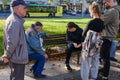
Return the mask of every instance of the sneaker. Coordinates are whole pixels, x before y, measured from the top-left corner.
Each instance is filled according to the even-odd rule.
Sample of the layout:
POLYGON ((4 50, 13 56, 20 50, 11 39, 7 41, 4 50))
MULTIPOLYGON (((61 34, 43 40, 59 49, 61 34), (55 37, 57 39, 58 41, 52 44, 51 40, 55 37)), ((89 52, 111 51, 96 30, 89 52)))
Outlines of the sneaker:
POLYGON ((30 72, 33 72, 33 69, 31 67, 30 72))
POLYGON ((116 58, 112 57, 110 57, 110 60, 113 61, 117 62, 118 60, 116 58))
POLYGON ((108 80, 108 77, 104 77, 103 75, 102 80, 108 80))
POLYGON ((72 67, 71 69, 70 65, 66 65, 66 69, 70 71, 72 71, 72 67))
POLYGON ((97 79, 95 80, 108 80, 108 78, 101 77, 97 77, 97 79))
POLYGON ((46 78, 47 76, 43 74, 39 75, 34 75, 34 78, 46 78))
POLYGON ((100 76, 98 76, 96 80, 108 80, 108 77, 100 76))

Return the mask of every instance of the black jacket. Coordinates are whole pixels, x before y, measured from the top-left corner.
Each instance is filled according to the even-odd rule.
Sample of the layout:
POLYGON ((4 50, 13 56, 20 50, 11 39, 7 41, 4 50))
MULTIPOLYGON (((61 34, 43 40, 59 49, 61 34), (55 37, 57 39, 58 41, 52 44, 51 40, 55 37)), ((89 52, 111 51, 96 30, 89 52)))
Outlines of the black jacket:
POLYGON ((66 38, 68 45, 69 43, 73 43, 73 42, 78 44, 82 44, 80 43, 84 41, 84 37, 83 39, 82 34, 83 30, 81 28, 77 27, 76 29, 77 30, 73 32, 69 32, 67 29, 66 34, 66 38))

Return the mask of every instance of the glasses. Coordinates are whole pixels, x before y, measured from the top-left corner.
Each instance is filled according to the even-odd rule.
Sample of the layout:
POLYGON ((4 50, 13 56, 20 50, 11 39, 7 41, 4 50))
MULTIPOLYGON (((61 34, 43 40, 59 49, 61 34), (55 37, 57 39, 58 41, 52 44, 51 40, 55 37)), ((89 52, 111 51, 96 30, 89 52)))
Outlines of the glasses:
POLYGON ((109 0, 106 0, 102 3, 105 5, 109 0))
POLYGON ((108 2, 107 1, 103 3, 104 5, 108 2))

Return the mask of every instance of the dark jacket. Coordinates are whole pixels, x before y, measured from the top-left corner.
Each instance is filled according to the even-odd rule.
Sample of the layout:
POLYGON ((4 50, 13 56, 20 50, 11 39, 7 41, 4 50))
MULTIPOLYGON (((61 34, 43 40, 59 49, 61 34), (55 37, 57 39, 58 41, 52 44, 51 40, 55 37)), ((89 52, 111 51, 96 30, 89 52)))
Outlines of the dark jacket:
POLYGON ((69 32, 67 29, 66 33, 66 37, 67 41, 68 44, 72 44, 73 42, 79 44, 80 44, 84 41, 84 37, 82 37, 82 31, 84 31, 80 28, 78 27, 77 26, 76 31, 72 32, 69 32))
POLYGON ((88 31, 91 30, 97 32, 102 32, 102 31, 104 28, 104 23, 101 19, 97 18, 94 19, 88 22, 82 34, 82 36, 84 36, 85 37, 88 31))

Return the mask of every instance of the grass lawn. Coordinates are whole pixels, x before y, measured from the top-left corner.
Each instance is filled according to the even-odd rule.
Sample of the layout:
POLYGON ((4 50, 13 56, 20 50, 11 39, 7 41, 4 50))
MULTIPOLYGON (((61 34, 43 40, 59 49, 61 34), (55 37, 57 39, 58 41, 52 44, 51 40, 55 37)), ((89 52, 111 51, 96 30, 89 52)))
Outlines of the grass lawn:
POLYGON ((25 24, 25 28, 29 27, 30 25, 36 21, 38 21, 42 22, 43 26, 43 31, 47 32, 49 34, 60 34, 65 33, 66 29, 66 26, 68 22, 72 21, 79 25, 81 28, 84 28, 86 24, 90 19, 81 19, 83 18, 79 19, 69 19, 55 18, 36 18, 30 19, 32 18, 27 18, 25 24))
MULTIPOLYGON (((83 28, 87 25, 85 24, 91 19, 89 18, 85 18, 73 19, 69 19, 55 18, 25 18, 26 22, 24 24, 26 30, 31 24, 32 24, 37 21, 40 21, 43 25, 43 31, 44 31, 48 34, 61 34, 65 33, 66 29, 66 26, 68 22, 73 21, 74 22, 82 28, 85 29, 83 28)), ((0 55, 4 54, 3 53, 3 28, 5 21, 5 19, 0 19, 0 55)))

